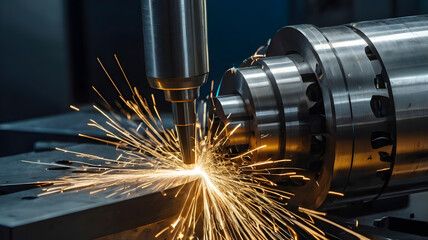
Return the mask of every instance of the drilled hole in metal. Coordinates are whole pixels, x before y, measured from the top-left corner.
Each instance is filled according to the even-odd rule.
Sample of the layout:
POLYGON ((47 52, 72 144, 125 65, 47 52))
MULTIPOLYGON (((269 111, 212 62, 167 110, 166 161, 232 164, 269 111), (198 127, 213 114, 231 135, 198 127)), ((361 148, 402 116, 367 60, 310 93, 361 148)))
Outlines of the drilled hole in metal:
POLYGON ((386 152, 381 152, 383 151, 379 152, 380 160, 384 162, 391 162, 392 160, 391 156, 386 152))
POLYGON ((311 154, 314 155, 321 155, 324 153, 325 145, 325 138, 321 135, 312 135, 311 140, 311 154))
POLYGON ((306 90, 306 94, 309 100, 314 102, 319 101, 322 99, 321 89, 317 83, 313 83, 309 85, 306 90))
POLYGON ((390 115, 391 114, 391 110, 389 98, 384 96, 374 95, 376 96, 372 96, 372 98, 370 102, 370 105, 374 114, 377 118, 386 117, 390 115))
POLYGON ((312 106, 309 110, 309 112, 311 115, 320 114, 324 114, 325 111, 323 102, 317 102, 316 104, 312 106))
POLYGON ((379 89, 385 89, 386 87, 385 82, 382 77, 381 75, 376 75, 376 77, 374 79, 374 83, 376 88, 379 89))
POLYGON ((379 132, 372 132, 371 135, 371 144, 373 149, 376 149, 381 148, 385 146, 392 145, 393 143, 390 133, 381 131, 377 131, 379 132))
POLYGON ((321 115, 311 115, 310 118, 310 125, 311 133, 314 134, 320 134, 325 133, 326 130, 325 125, 326 124, 325 117, 321 115))

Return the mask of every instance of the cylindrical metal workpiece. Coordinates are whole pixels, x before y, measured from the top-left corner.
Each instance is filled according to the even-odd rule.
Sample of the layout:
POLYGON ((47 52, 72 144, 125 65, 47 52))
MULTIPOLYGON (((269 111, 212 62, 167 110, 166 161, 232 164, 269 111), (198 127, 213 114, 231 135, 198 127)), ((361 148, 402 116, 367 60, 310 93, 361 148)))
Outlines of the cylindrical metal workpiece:
MULTIPOLYGON (((253 161, 288 158, 293 161, 283 164, 311 180, 296 182, 285 178, 280 182, 296 195, 292 200, 297 204, 313 208, 353 201, 368 201, 378 198, 407 194, 413 192, 428 190, 428 93, 428 16, 408 17, 364 22, 325 28, 318 28, 312 25, 300 25, 281 28, 271 42, 264 57, 254 60, 251 65, 231 70, 225 73, 215 108, 218 116, 229 115, 233 122, 243 121, 240 117, 231 118, 234 114, 241 117, 244 112, 247 127, 240 132, 237 143, 252 148, 268 145, 254 154, 253 161), (220 106, 234 95, 240 97, 242 103, 233 108, 220 106), (328 195, 331 191, 345 194, 328 195)), ((228 122, 220 117, 219 121, 228 122)))

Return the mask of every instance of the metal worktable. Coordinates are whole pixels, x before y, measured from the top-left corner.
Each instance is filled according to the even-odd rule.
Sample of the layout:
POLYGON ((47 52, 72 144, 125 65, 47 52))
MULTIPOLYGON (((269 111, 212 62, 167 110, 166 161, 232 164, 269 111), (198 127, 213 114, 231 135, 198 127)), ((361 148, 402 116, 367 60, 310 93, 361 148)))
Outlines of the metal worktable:
MULTIPOLYGON (((174 189, 167 190, 164 195, 149 188, 143 189, 135 194, 129 196, 125 195, 117 195, 110 198, 105 197, 112 192, 108 190, 95 194, 89 194, 90 189, 77 191, 73 191, 37 197, 42 191, 39 187, 24 190, 25 186, 14 188, 8 188, 5 184, 15 184, 31 182, 48 182, 69 174, 73 174, 71 169, 47 170, 50 166, 27 163, 20 160, 37 161, 52 163, 63 160, 72 160, 85 161, 85 158, 79 158, 71 154, 58 151, 22 154, 0 159, 0 182, 3 195, 0 195, 0 239, 91 239, 116 234, 116 240, 122 231, 122 237, 138 233, 150 238, 158 232, 154 230, 161 228, 157 225, 167 226, 171 223, 165 220, 175 216, 180 208, 186 188, 176 198, 174 189), (144 231, 144 226, 150 224, 150 231, 144 231), (9 190, 13 192, 6 194, 9 190), (136 229, 132 231, 125 230, 136 229)), ((100 155, 113 158, 120 154, 114 147, 94 144, 81 144, 69 148, 69 150, 100 155)), ((96 160, 87 160, 92 164, 96 164, 96 160)))

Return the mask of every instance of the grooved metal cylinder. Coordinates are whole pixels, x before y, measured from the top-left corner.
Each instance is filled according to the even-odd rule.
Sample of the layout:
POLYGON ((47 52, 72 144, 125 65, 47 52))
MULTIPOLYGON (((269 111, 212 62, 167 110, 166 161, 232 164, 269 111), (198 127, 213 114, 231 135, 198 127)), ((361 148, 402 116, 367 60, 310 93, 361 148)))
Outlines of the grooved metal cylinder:
POLYGON ((354 201, 368 201, 381 197, 401 195, 428 189, 428 136, 428 71, 428 15, 363 22, 324 28, 318 28, 312 25, 300 25, 281 28, 272 40, 264 57, 225 72, 215 104, 215 110, 220 122, 229 123, 229 129, 239 123, 244 126, 236 137, 232 135, 230 145, 239 144, 241 149, 268 145, 256 153, 252 161, 287 158, 293 160, 286 166, 311 180, 297 182, 287 177, 277 180, 297 195, 291 200, 306 207, 315 208, 354 201), (344 196, 328 195, 329 191, 341 192, 344 196), (230 100, 237 102, 231 108, 230 100))

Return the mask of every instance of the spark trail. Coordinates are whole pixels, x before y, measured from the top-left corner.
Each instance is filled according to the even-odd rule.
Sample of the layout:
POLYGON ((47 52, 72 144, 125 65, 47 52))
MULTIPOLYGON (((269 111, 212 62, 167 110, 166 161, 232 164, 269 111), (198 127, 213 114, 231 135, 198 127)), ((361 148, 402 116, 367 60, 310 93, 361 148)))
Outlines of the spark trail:
MULTIPOLYGON (((132 99, 126 99, 99 60, 101 66, 116 89, 125 108, 132 115, 137 116, 140 123, 136 129, 124 128, 115 117, 96 106, 93 107, 106 118, 103 124, 90 119, 89 125, 104 131, 109 140, 100 139, 84 135, 80 135, 116 146, 121 153, 117 159, 110 159, 99 156, 59 149, 58 150, 89 159, 104 161, 103 166, 87 166, 78 168, 83 172, 94 167, 101 172, 93 174, 76 174, 58 179, 53 187, 45 188, 42 195, 89 188, 92 195, 109 189, 113 191, 108 197, 122 194, 131 195, 141 189, 150 188, 154 191, 162 191, 189 183, 191 188, 186 194, 186 199, 177 217, 170 227, 164 229, 155 236, 160 237, 165 231, 171 231, 174 239, 256 239, 297 239, 296 231, 305 233, 316 239, 327 239, 326 234, 314 225, 313 219, 322 219, 324 214, 299 207, 300 215, 287 210, 287 200, 293 197, 293 194, 282 189, 269 179, 269 175, 280 169, 283 175, 298 177, 309 180, 281 165, 291 160, 282 160, 253 163, 246 160, 257 148, 235 156, 222 150, 234 130, 227 132, 225 127, 214 126, 213 121, 208 118, 208 131, 204 135, 201 128, 197 127, 196 164, 190 167, 183 163, 179 150, 179 145, 175 131, 171 129, 165 129, 153 95, 151 102, 141 96, 137 89, 131 86, 120 63, 114 55, 132 94, 132 99), (196 236, 198 226, 203 226, 202 236, 196 236)), ((351 233, 361 239, 368 239, 356 233, 351 233)), ((175 196, 183 189, 179 187, 175 196)), ((336 227, 348 230, 338 225, 336 227)), ((98 91, 94 89, 102 98, 98 91)))

